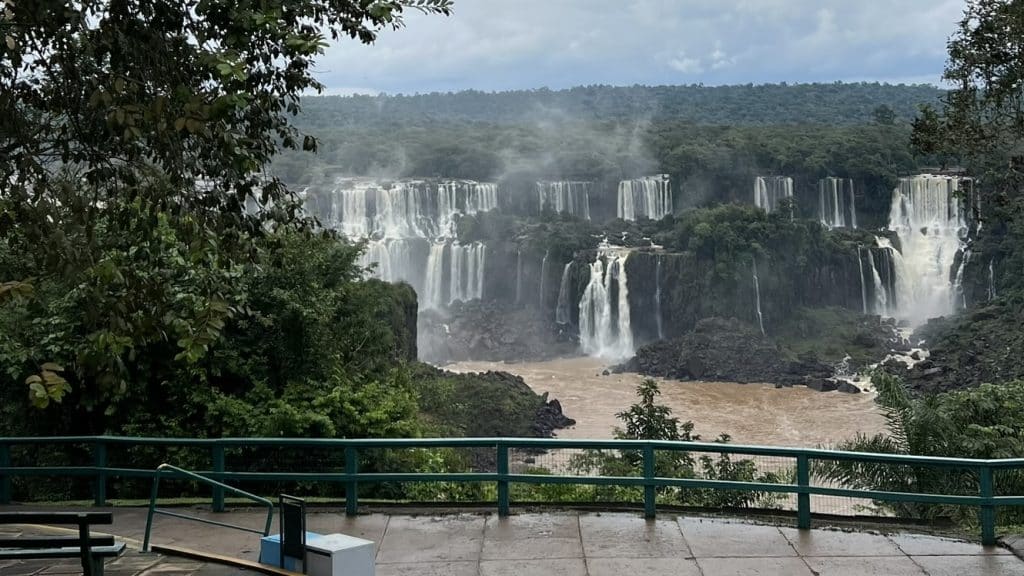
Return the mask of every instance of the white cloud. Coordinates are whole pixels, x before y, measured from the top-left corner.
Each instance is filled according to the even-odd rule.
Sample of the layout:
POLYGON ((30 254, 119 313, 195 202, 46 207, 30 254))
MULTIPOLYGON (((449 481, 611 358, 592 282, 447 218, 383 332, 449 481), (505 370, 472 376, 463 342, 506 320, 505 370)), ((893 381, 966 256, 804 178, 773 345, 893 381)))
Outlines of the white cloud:
POLYGON ((685 56, 685 53, 681 53, 677 56, 669 59, 668 65, 673 69, 684 74, 699 74, 705 70, 698 59, 685 56))
POLYGON ((860 0, 540 0, 455 0, 454 14, 448 18, 407 13, 405 30, 383 32, 375 46, 363 46, 347 39, 330 48, 318 64, 319 78, 333 92, 422 92, 466 89, 555 88, 597 83, 612 84, 698 82, 709 84, 852 80, 897 81, 908 78, 924 78, 938 83, 945 58, 946 40, 963 12, 964 0, 860 0))

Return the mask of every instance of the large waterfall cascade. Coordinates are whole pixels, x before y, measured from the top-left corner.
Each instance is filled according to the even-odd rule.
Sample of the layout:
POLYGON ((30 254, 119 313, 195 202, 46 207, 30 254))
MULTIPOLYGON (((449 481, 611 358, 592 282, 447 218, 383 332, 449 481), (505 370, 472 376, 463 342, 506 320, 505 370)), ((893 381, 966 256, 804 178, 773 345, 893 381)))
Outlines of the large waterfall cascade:
POLYGON ((590 219, 590 194, 592 186, 592 182, 574 181, 540 181, 535 184, 538 192, 539 209, 542 213, 546 209, 585 219, 590 219))
POLYGON ((376 265, 372 275, 389 282, 406 281, 418 292, 421 309, 439 309, 455 301, 482 297, 486 249, 483 244, 460 245, 455 239, 458 219, 462 216, 498 209, 497 184, 462 180, 427 181, 423 180, 378 181, 361 178, 339 178, 331 190, 306 190, 303 195, 305 210, 326 227, 331 228, 352 239, 367 239, 367 247, 360 259, 360 266, 376 265))
POLYGON ((617 217, 630 222, 642 218, 658 220, 673 212, 673 203, 670 178, 667 173, 635 179, 619 181, 617 197, 617 217))
POLYGON ((840 227, 857 228, 856 208, 854 192, 853 180, 830 177, 819 180, 819 222, 830 229, 840 227))
POLYGON ((964 179, 955 176, 925 175, 901 178, 893 194, 888 227, 897 233, 900 240, 904 270, 899 300, 896 310, 898 316, 914 325, 919 325, 929 318, 946 315, 954 310, 959 289, 950 278, 957 253, 963 248, 967 233, 967 223, 961 200, 957 194, 964 179))
POLYGON ((626 359, 634 353, 634 347, 629 308, 627 275, 625 265, 630 252, 625 249, 602 245, 594 262, 590 264, 590 278, 579 304, 579 327, 581 347, 586 354, 614 360, 626 359))
POLYGON ((755 205, 769 213, 776 211, 781 200, 787 198, 793 198, 793 178, 785 176, 760 176, 755 178, 754 191, 754 199, 755 205))

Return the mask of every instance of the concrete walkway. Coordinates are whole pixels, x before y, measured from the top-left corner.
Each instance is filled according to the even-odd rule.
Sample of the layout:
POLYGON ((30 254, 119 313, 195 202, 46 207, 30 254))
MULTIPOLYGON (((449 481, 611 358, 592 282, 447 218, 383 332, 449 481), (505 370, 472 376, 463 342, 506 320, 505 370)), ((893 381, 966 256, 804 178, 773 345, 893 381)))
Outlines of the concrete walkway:
MULTIPOLYGON (((1024 563, 1006 549, 929 536, 902 534, 887 535, 819 529, 806 531, 733 520, 664 515, 650 522, 636 514, 559 512, 515 515, 503 520, 492 514, 409 515, 371 514, 348 519, 339 512, 309 512, 308 529, 322 533, 340 532, 376 542, 378 576, 402 575, 489 576, 515 575, 614 576, 667 575, 679 576, 766 575, 804 576, 881 575, 981 576, 1024 575, 1024 563)), ((152 543, 174 545, 254 560, 258 557, 258 536, 167 517, 157 517, 152 543)), ((110 531, 118 536, 141 540, 145 524, 145 509, 114 509, 115 523, 110 531)), ((215 515, 201 510, 178 510, 212 519, 259 528, 266 517, 257 512, 244 510, 215 515)), ((168 576, 174 572, 166 569, 145 574, 168 576)))

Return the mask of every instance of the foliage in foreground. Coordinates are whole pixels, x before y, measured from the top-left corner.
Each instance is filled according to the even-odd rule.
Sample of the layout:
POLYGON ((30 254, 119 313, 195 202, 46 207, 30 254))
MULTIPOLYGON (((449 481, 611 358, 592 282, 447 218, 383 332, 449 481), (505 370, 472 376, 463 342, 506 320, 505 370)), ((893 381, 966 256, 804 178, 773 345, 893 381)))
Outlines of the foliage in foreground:
MULTIPOLYGON (((700 442, 700 436, 694 433, 693 421, 680 422, 669 407, 655 402, 661 391, 654 380, 646 379, 637 388, 638 402, 616 416, 626 428, 615 430, 615 438, 622 440, 662 440, 686 442, 700 442)), ((778 473, 760 471, 752 459, 733 459, 729 454, 721 454, 716 458, 706 454, 695 457, 691 452, 656 450, 655 455, 655 473, 657 477, 775 483, 784 480, 778 473)), ((774 494, 765 492, 692 488, 660 487, 657 491, 657 501, 661 503, 715 508, 732 507, 769 507, 778 500, 774 494)), ((519 499, 549 501, 589 501, 638 503, 643 501, 643 491, 640 487, 539 485, 521 487, 512 494, 519 499)), ((643 456, 639 450, 587 450, 570 458, 567 473, 582 475, 637 477, 643 475, 643 456)), ((723 434, 714 441, 724 443, 730 442, 730 436, 723 434)), ((544 470, 534 470, 530 473, 544 473, 544 470)))
MULTIPOLYGON (((873 436, 860 435, 835 447, 840 450, 879 453, 987 459, 994 458, 1019 458, 1024 456, 1024 381, 982 385, 976 388, 915 398, 910 396, 901 380, 880 371, 872 377, 887 424, 887 431, 873 436)), ((861 462, 821 462, 813 469, 816 476, 844 487, 885 491, 956 495, 978 495, 979 480, 977 471, 861 462)), ((916 518, 950 517, 969 524, 976 521, 977 509, 943 505, 879 502, 878 505, 901 517, 916 518)), ((997 495, 1018 495, 1024 493, 1024 474, 1018 471, 995 471, 995 491, 997 495)), ((997 517, 1001 523, 1021 522, 1022 515, 1013 508, 1001 508, 997 517)))

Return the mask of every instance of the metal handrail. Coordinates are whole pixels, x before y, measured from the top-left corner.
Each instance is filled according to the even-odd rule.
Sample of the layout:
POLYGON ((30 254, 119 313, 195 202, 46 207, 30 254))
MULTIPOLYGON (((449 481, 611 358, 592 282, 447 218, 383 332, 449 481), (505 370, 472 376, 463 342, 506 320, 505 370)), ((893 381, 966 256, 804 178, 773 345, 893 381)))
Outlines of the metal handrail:
POLYGON ((193 472, 165 463, 157 467, 153 473, 153 482, 142 551, 148 552, 154 515, 158 514, 254 533, 264 536, 269 535, 271 529, 273 516, 273 503, 267 499, 211 479, 200 474, 193 472), (252 500, 267 507, 267 517, 264 530, 261 532, 251 528, 230 524, 156 508, 159 485, 161 474, 165 471, 169 471, 252 500))
MULTIPOLYGON (((10 501, 12 476, 95 477, 94 501, 103 506, 106 498, 106 480, 110 477, 139 477, 155 479, 151 508, 155 508, 156 488, 163 467, 213 486, 213 510, 223 511, 225 491, 239 494, 269 506, 268 529, 272 518, 273 503, 214 480, 253 481, 306 481, 340 483, 345 487, 346 512, 351 515, 358 512, 358 484, 378 482, 494 482, 497 486, 497 505, 500 516, 509 513, 509 485, 515 483, 638 486, 644 489, 644 509, 647 516, 655 515, 655 488, 667 486, 729 490, 751 490, 796 494, 798 527, 811 527, 810 495, 832 495, 888 501, 977 506, 983 543, 995 542, 995 506, 1024 506, 1024 495, 994 496, 993 471, 1024 468, 1024 458, 1002 459, 978 459, 835 451, 831 450, 713 443, 634 440, 599 440, 506 438, 329 439, 281 438, 142 438, 101 436, 43 437, 0 438, 0 505, 10 501), (837 488, 811 485, 811 463, 815 461, 845 461, 920 466, 972 471, 978 474, 978 494, 969 496, 837 488), (656 477, 653 457, 658 450, 793 458, 796 465, 795 483, 780 484, 656 477), (512 474, 509 469, 509 450, 517 448, 630 450, 643 454, 643 476, 633 477, 575 476, 512 474), (368 473, 359 471, 359 450, 382 448, 488 448, 496 451, 496 471, 461 473, 368 473), (243 472, 226 470, 224 449, 239 447, 333 448, 344 451, 344 472, 243 472), (205 447, 211 451, 212 471, 191 472, 164 465, 156 470, 107 467, 107 446, 205 447), (12 467, 11 446, 51 444, 85 444, 93 447, 94 466, 12 467)), ((221 525, 215 521, 191 517, 199 521, 221 525)), ((159 511, 163 514, 185 516, 174 512, 159 511)))

